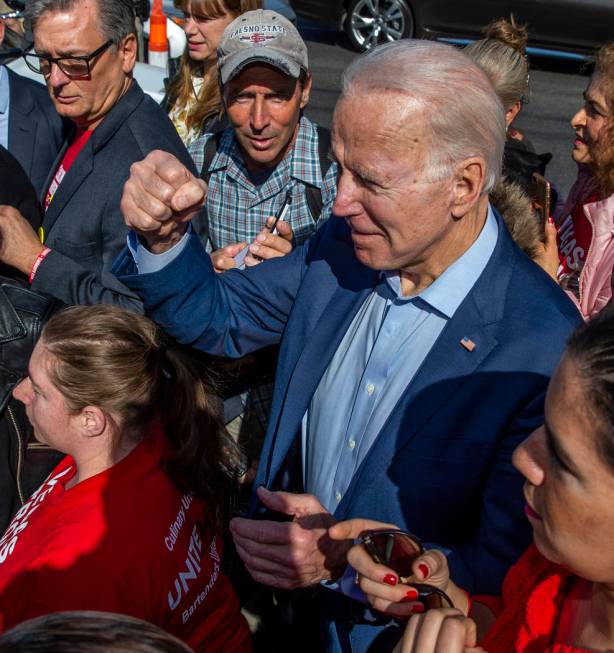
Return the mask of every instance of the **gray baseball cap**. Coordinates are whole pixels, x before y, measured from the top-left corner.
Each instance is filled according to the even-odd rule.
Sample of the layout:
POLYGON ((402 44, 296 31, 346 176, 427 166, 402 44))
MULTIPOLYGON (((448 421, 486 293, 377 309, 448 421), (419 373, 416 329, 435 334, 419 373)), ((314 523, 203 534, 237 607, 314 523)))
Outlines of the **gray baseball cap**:
POLYGON ((218 67, 222 84, 225 84, 248 65, 259 62, 268 64, 277 68, 285 74, 293 78, 298 78, 302 69, 308 71, 308 55, 306 45, 294 25, 279 13, 269 10, 257 9, 242 14, 226 27, 218 48, 218 67))

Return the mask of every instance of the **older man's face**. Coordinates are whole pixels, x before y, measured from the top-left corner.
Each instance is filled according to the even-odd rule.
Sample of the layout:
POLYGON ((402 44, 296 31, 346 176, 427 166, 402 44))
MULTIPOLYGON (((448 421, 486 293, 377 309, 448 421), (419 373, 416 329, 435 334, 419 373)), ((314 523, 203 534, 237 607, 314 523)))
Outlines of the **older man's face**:
POLYGON ((451 214, 454 182, 450 179, 434 183, 426 181, 423 168, 429 144, 423 115, 407 108, 407 97, 394 93, 350 95, 341 100, 335 111, 333 126, 333 153, 340 166, 337 194, 333 210, 334 214, 345 219, 350 228, 356 256, 364 264, 376 270, 396 270, 421 264, 436 253, 451 231, 454 219, 451 214))
MULTIPOLYGON (((135 60, 134 36, 129 35, 118 48, 112 45, 101 54, 90 61, 90 77, 72 80, 53 63, 49 76, 45 78, 51 98, 58 113, 72 120, 82 128, 94 128, 115 104, 128 87, 135 60)), ((67 12, 49 12, 43 15, 36 24, 34 43, 37 54, 53 57, 66 57, 89 54, 104 44, 106 39, 100 31, 97 5, 94 0, 82 0, 67 12)))

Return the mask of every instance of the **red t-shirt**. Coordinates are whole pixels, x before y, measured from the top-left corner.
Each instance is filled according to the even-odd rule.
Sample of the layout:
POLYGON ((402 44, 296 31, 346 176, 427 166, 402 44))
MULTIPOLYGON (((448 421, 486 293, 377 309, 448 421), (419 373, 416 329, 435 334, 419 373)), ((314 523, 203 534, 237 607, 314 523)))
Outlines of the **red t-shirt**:
POLYGON ((61 162, 57 169, 53 179, 45 196, 44 207, 45 211, 48 209, 59 186, 79 153, 83 148, 91 136, 93 132, 87 130, 78 132, 74 140, 66 150, 61 162))
POLYGON ((557 227, 557 239, 561 266, 560 275, 581 271, 593 236, 592 227, 583 210, 584 205, 598 201, 599 197, 596 192, 575 206, 571 212, 557 227))
POLYGON ((245 653, 252 650, 249 632, 231 585, 220 569, 221 539, 203 526, 205 511, 203 502, 181 494, 159 466, 164 440, 158 429, 115 466, 81 482, 67 490, 64 485, 76 472, 73 459, 67 455, 15 516, 0 542, 0 622, 5 629, 32 617, 52 612, 82 609, 122 613, 143 619, 159 626, 184 640, 196 651, 245 653))

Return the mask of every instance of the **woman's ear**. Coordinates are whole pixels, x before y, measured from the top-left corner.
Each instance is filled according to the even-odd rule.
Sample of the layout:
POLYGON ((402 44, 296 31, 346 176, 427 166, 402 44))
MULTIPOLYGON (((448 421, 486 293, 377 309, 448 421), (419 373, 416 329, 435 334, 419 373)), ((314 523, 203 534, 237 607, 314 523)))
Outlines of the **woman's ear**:
POLYGON ((96 437, 104 433, 108 424, 108 419, 104 412, 97 406, 86 406, 81 412, 79 416, 80 426, 80 430, 85 437, 96 437))

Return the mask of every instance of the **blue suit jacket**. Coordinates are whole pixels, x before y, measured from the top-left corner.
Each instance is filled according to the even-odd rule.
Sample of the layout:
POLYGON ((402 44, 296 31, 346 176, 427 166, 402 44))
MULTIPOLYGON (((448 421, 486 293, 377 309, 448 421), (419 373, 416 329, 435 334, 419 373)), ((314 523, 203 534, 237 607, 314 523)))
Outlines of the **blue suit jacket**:
POLYGON ((28 175, 39 197, 45 191, 44 184, 53 163, 71 126, 69 121, 63 121, 57 113, 45 86, 19 75, 7 68, 9 79, 9 120, 8 149, 19 162, 28 175))
MULTIPOLYGON (((515 446, 542 423, 545 388, 573 327, 581 321, 577 310, 553 281, 515 246, 499 216, 498 243, 484 272, 443 331, 400 400, 353 479, 335 513, 336 518, 365 517, 391 522, 452 550, 449 558, 453 579, 470 592, 499 594, 502 577, 530 541, 530 530, 523 513, 522 479, 509 462, 515 446), (459 343, 465 336, 476 344, 471 353, 459 343)), ((248 270, 215 275, 209 259, 194 236, 185 251, 167 268, 155 274, 136 275, 133 260, 125 251, 114 268, 123 282, 142 296, 147 313, 181 341, 216 354, 238 356, 281 340, 281 344, 272 411, 256 482, 273 489, 300 487, 300 468, 295 464, 301 421, 319 381, 356 312, 379 279, 377 273, 356 261, 348 229, 343 221, 333 218, 307 243, 288 256, 248 270)), ((351 601, 333 594, 338 620, 330 627, 342 650, 365 650, 376 629, 368 625, 350 625, 343 616, 351 601)))

